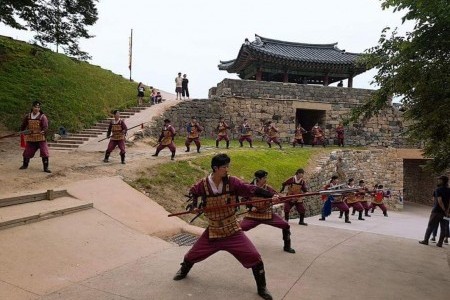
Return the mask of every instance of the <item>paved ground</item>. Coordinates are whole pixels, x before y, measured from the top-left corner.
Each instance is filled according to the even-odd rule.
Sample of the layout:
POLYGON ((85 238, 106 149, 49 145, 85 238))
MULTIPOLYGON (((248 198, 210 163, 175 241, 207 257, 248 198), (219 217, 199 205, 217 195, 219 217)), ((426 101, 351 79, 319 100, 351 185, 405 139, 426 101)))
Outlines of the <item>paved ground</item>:
MULTIPOLYGON (((183 231, 198 233, 203 230, 188 225, 179 219, 166 217, 167 212, 142 194, 126 185, 117 176, 77 182, 64 187, 81 202, 93 202, 93 209, 28 225, 0 230, 0 299, 16 300, 27 299, 98 299, 102 300, 143 299, 259 299, 251 271, 243 268, 230 254, 221 252, 194 266, 187 279, 177 282, 171 280, 188 248, 171 243, 162 238, 183 231)), ((416 242, 422 237, 430 208, 406 203, 404 212, 391 212, 387 219, 379 211, 365 221, 352 220, 352 224, 346 224, 334 214, 323 223, 317 217, 308 218, 309 226, 299 226, 291 219, 293 246, 298 252, 290 255, 282 251, 281 230, 262 225, 247 233, 262 254, 266 267, 268 285, 275 299, 447 299, 450 292, 449 247, 423 246, 416 242)))

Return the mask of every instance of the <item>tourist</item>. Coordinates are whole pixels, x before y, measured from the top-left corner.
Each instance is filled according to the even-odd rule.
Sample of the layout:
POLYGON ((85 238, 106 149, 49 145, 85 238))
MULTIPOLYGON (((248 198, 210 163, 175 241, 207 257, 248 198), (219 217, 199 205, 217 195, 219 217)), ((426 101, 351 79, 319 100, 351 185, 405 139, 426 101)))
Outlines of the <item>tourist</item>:
MULTIPOLYGON (((286 186, 288 187, 287 195, 293 195, 305 193, 307 192, 307 187, 306 183, 304 179, 304 170, 300 168, 296 171, 295 175, 289 178, 282 183, 282 187, 280 192, 283 192, 286 186)), ((306 211, 303 202, 303 197, 300 197, 293 199, 284 203, 284 217, 286 221, 289 221, 289 216, 291 208, 295 207, 299 215, 299 225, 307 226, 307 223, 304 222, 305 213, 306 211)))
POLYGON ((117 146, 120 150, 121 163, 125 165, 125 138, 127 131, 127 127, 123 119, 120 118, 120 112, 117 110, 113 110, 114 119, 110 121, 107 133, 107 138, 111 138, 110 139, 105 155, 103 162, 108 163, 109 161, 110 154, 117 146))
POLYGON ((176 100, 182 100, 182 81, 183 79, 181 75, 181 72, 179 72, 177 77, 175 79, 175 83, 176 87, 175 90, 176 96, 176 100))
POLYGON ((219 123, 218 124, 216 128, 217 133, 216 144, 216 148, 220 147, 219 146, 219 142, 223 140, 227 141, 226 142, 226 146, 227 150, 229 148, 229 144, 228 129, 230 128, 228 124, 225 122, 223 117, 220 117, 219 123))
POLYGON ((186 150, 185 152, 190 152, 190 145, 193 141, 194 142, 197 148, 197 153, 200 153, 200 149, 201 145, 200 140, 200 133, 203 129, 197 121, 196 117, 192 117, 190 122, 187 124, 186 129, 187 133, 187 137, 185 142, 186 150))
POLYGON ((323 147, 325 147, 325 139, 323 130, 321 128, 317 122, 314 126, 310 131, 313 137, 312 147, 316 146, 314 145, 322 144, 323 147))
POLYGON ((51 173, 49 169, 49 151, 48 146, 45 135, 48 129, 48 119, 41 109, 42 105, 40 101, 34 101, 30 112, 23 119, 21 127, 21 131, 28 131, 25 135, 25 139, 26 143, 25 148, 22 155, 23 157, 23 164, 19 169, 23 170, 28 168, 29 163, 31 158, 33 158, 38 149, 40 150, 40 156, 42 160, 44 172, 51 173))
MULTIPOLYGON (((236 208, 231 206, 210 211, 203 213, 209 225, 203 233, 184 257, 181 267, 173 279, 178 280, 184 279, 188 274, 194 264, 202 261, 219 251, 227 251, 232 255, 246 268, 252 268, 253 273, 257 286, 258 294, 264 299, 273 299, 266 286, 266 282, 264 266, 261 256, 255 247, 242 230, 236 216, 236 208)), ((203 207, 206 209, 223 206, 237 202, 237 196, 248 197, 260 197, 277 199, 279 197, 269 191, 253 185, 247 184, 236 177, 227 175, 230 165, 230 157, 225 154, 217 154, 212 158, 211 163, 212 173, 199 181, 191 187, 189 192, 192 202, 187 209, 195 211, 197 207, 203 207), (200 204, 197 198, 201 199, 200 204)))
POLYGON ((272 122, 273 121, 269 121, 264 128, 264 133, 266 137, 266 141, 270 149, 272 146, 272 142, 278 145, 281 150, 282 148, 282 146, 279 140, 278 139, 278 133, 279 131, 272 122))
POLYGON ((172 122, 168 119, 165 119, 164 122, 163 129, 162 127, 161 133, 158 140, 158 143, 155 154, 151 156, 157 157, 160 151, 167 147, 171 152, 171 160, 174 160, 175 155, 176 151, 176 147, 174 142, 174 138, 176 134, 175 128, 170 124, 172 122))
POLYGON ((304 143, 303 135, 308 132, 302 127, 300 123, 296 127, 292 144, 294 148, 297 145, 295 144, 300 144, 303 149, 304 143))
POLYGON ((435 246, 441 247, 445 238, 447 237, 447 244, 448 242, 448 231, 449 221, 444 219, 444 217, 449 217, 450 209, 450 189, 448 183, 448 177, 443 175, 438 178, 438 182, 437 187, 433 192, 434 202, 431 212, 427 228, 425 234, 424 240, 418 242, 421 244, 427 245, 432 231, 440 225, 441 230, 439 240, 435 246))
MULTIPOLYGON (((290 235, 291 235, 289 222, 284 221, 279 215, 272 213, 272 204, 270 198, 266 201, 258 202, 247 206, 249 210, 248 214, 244 218, 241 222, 240 225, 243 231, 247 231, 261 224, 265 224, 282 229, 282 235, 284 243, 283 250, 289 253, 295 253, 295 250, 291 248, 291 242, 290 235)), ((276 191, 272 187, 267 184, 267 180, 268 172, 263 170, 259 170, 254 173, 255 177, 251 183, 256 186, 264 189, 276 195, 276 191)), ((250 198, 250 200, 263 200, 256 198, 250 198)))
POLYGON ((188 85, 189 81, 186 74, 183 75, 182 84, 182 96, 185 101, 186 97, 189 101, 189 94, 188 85))
POLYGON ((144 94, 145 88, 144 84, 141 82, 139 82, 137 89, 138 93, 137 96, 138 100, 138 104, 140 107, 143 103, 144 94))
POLYGON ((244 120, 240 127, 240 135, 239 139, 240 147, 243 147, 243 142, 246 141, 249 143, 251 149, 252 147, 253 149, 252 142, 252 132, 251 127, 248 123, 248 119, 246 118, 244 118, 244 120))

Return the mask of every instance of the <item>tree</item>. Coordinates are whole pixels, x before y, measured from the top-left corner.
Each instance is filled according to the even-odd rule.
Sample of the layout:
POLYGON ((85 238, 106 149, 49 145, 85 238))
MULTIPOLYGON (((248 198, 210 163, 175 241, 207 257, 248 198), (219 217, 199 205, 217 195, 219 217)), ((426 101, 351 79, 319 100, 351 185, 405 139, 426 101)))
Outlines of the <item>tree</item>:
POLYGON ((65 53, 83 60, 90 59, 90 56, 85 52, 80 50, 78 42, 79 38, 91 38, 86 27, 94 24, 97 20, 98 13, 95 4, 98 0, 33 0, 37 2, 33 5, 23 7, 19 16, 27 22, 27 28, 35 32, 34 39, 43 46, 47 46, 47 44, 55 44, 57 53, 61 46, 65 53))
POLYGON ((370 68, 377 68, 378 70, 373 82, 380 86, 372 99, 353 112, 353 121, 362 116, 371 117, 389 104, 388 99, 393 96, 398 97, 406 110, 404 116, 406 120, 411 121, 406 134, 414 142, 420 142, 423 146, 424 156, 433 159, 430 164, 434 171, 439 172, 450 167, 450 106, 450 2, 446 0, 381 0, 383 9, 393 8, 394 12, 404 10, 406 12, 401 21, 412 21, 415 25, 412 31, 400 36, 396 29, 392 30, 388 27, 383 30, 378 45, 366 51, 364 62, 370 68))
POLYGON ((16 20, 16 16, 20 18, 20 15, 23 9, 28 8, 28 9, 34 6, 37 0, 0 0, 0 22, 17 29, 27 29, 16 20))

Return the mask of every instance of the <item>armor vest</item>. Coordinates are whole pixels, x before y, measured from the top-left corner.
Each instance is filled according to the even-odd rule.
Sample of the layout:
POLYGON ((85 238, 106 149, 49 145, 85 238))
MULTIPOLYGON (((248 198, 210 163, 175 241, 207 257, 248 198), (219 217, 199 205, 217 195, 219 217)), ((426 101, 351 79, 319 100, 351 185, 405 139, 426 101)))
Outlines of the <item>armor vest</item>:
POLYGON ((112 136, 111 135, 111 140, 122 140, 125 138, 125 134, 123 133, 122 122, 123 122, 120 118, 117 124, 112 124, 111 128, 111 132, 112 136))
POLYGON ((173 137, 172 131, 170 129, 173 127, 170 125, 166 127, 163 127, 162 132, 162 136, 163 136, 161 141, 161 145, 168 145, 172 143, 173 137))
POLYGON ((218 135, 225 136, 223 135, 227 135, 227 128, 225 123, 224 122, 220 122, 218 126, 218 135))
POLYGON ((322 130, 320 128, 316 128, 314 127, 312 131, 314 137, 322 137, 323 135, 322 130))
MULTIPOLYGON (((211 239, 228 237, 241 230, 235 213, 237 208, 233 207, 228 207, 226 208, 218 209, 213 211, 205 212, 204 214, 208 221, 209 227, 208 225, 209 238, 211 239)), ((209 180, 206 177, 203 181, 204 187, 206 193, 205 206, 206 209, 212 209, 226 205, 236 203, 236 197, 230 194, 229 187, 229 183, 225 184, 222 194, 218 195, 214 195, 209 192, 207 181, 209 180)))
POLYGON ((248 136, 252 134, 250 127, 248 124, 243 124, 241 128, 241 135, 244 136, 248 136))
MULTIPOLYGON (((292 195, 299 194, 303 193, 302 188, 303 183, 304 183, 303 179, 298 183, 293 183, 288 186, 288 190, 287 195, 292 195)), ((299 197, 299 198, 292 199, 291 201, 303 202, 303 197, 299 197)))
POLYGON ((301 129, 296 129, 295 134, 295 138, 298 139, 303 139, 303 134, 301 129))
MULTIPOLYGON (((345 201, 349 204, 355 203, 359 201, 360 200, 356 197, 356 193, 352 192, 350 193, 345 195, 345 201)), ((348 186, 348 188, 355 188, 355 186, 348 186)))
POLYGON ((42 131, 41 124, 41 119, 43 116, 43 114, 39 114, 36 119, 32 119, 31 114, 30 112, 28 115, 28 125, 27 127, 30 132, 30 133, 26 135, 26 141, 29 142, 38 142, 45 141, 45 135, 40 132, 42 131))
POLYGON ((268 136, 272 138, 272 137, 276 137, 277 133, 277 131, 272 127, 270 127, 268 131, 268 136))
POLYGON ((259 202, 250 204, 255 208, 256 208, 256 211, 249 211, 246 217, 248 217, 247 218, 268 220, 272 219, 272 212, 271 199, 255 197, 252 197, 251 200, 262 200, 259 202), (261 201, 264 200, 266 201, 261 201))
POLYGON ((384 192, 381 190, 377 190, 374 195, 373 200, 375 203, 379 204, 383 203, 384 196, 384 192))
POLYGON ((195 126, 191 124, 189 124, 188 129, 188 138, 194 139, 199 137, 199 132, 197 126, 195 126))

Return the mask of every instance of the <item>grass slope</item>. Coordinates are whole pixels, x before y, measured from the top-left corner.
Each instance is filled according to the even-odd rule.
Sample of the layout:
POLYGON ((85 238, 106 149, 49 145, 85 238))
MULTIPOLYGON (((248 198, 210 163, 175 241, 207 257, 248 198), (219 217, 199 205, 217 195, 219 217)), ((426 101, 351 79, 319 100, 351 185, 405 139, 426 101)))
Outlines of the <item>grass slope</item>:
POLYGON ((75 131, 82 128, 88 127, 97 121, 106 117, 114 109, 120 109, 133 105, 136 100, 136 83, 130 82, 121 76, 87 63, 74 60, 62 54, 58 54, 46 49, 23 42, 0 36, 0 122, 10 130, 17 130, 20 125, 22 117, 30 110, 31 102, 36 99, 41 100, 43 104, 43 110, 49 117, 51 130, 63 126, 70 131, 75 131))

